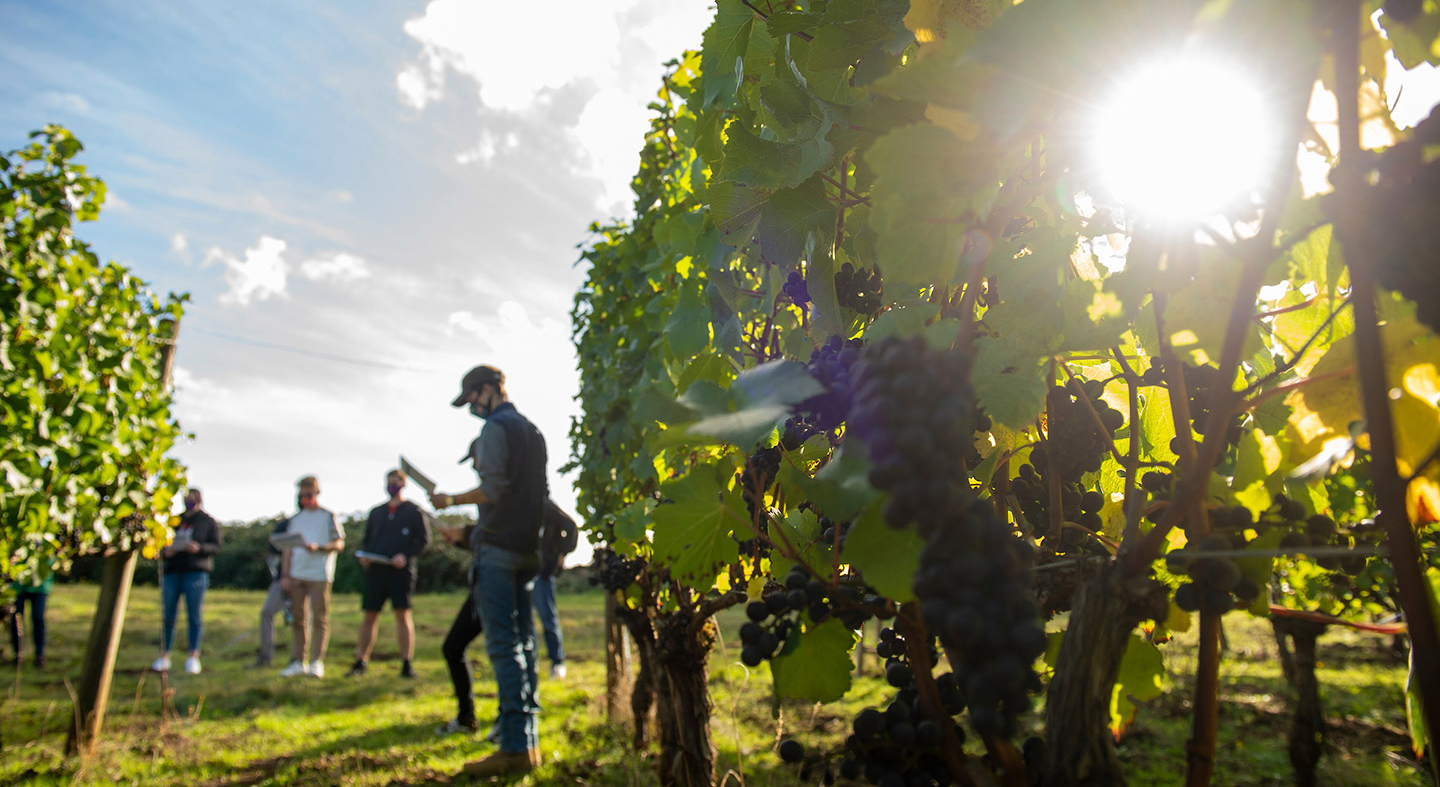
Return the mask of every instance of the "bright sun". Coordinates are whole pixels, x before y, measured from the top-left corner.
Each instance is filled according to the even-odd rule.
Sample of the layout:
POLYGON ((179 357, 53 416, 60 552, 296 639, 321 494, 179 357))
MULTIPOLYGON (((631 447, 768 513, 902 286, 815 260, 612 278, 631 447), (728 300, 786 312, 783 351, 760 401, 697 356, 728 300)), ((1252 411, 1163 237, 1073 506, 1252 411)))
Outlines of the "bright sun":
POLYGON ((1276 132, 1274 122, 1253 77, 1215 60, 1192 56, 1155 63, 1118 84, 1094 117, 1092 153, 1103 184, 1128 212, 1164 220, 1204 219, 1249 196, 1258 189, 1274 160, 1276 132))

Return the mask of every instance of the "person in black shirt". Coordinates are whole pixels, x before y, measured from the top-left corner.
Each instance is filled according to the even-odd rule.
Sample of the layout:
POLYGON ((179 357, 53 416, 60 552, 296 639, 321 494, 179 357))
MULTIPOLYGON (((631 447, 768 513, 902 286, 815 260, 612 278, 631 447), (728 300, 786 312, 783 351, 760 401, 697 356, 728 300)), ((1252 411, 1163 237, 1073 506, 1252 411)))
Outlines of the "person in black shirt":
POLYGON ((378 628, 378 618, 386 600, 390 599, 396 618, 398 643, 403 661, 400 677, 413 678, 414 628, 411 605, 418 574, 415 560, 429 543, 428 517, 419 507, 399 496, 407 480, 402 470, 392 469, 386 477, 389 499, 369 512, 364 538, 358 554, 364 573, 362 597, 363 620, 357 644, 356 660, 347 675, 356 676, 365 674, 378 628))
POLYGON ((168 671, 171 665, 170 652, 177 622, 179 601, 182 594, 185 598, 188 630, 188 657, 185 664, 185 672, 196 675, 202 670, 199 657, 202 628, 202 602, 213 566, 213 557, 220 551, 222 543, 219 525, 202 507, 202 497, 199 489, 191 488, 185 494, 185 511, 179 518, 173 542, 162 550, 163 564, 162 597, 164 632, 161 654, 152 665, 154 671, 168 671))

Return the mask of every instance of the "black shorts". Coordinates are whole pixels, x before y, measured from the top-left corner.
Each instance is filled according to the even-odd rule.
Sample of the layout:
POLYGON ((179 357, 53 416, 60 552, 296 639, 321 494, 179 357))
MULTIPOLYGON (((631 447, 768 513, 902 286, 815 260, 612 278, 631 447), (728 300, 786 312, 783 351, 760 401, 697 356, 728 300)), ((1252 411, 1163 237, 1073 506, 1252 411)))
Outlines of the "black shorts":
POLYGON ((408 567, 400 569, 387 565, 372 564, 364 571, 364 584, 362 592, 362 611, 380 611, 388 598, 391 602, 394 610, 411 609, 411 601, 416 585, 416 574, 408 567))

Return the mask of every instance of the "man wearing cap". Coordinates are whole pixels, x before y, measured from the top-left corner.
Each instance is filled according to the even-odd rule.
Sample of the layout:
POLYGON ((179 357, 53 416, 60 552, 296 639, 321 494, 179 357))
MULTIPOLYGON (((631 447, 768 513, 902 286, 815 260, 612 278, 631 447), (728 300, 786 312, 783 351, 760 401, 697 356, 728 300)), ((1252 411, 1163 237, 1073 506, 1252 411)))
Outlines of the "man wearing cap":
POLYGON ((430 500, 436 510, 462 504, 477 504, 478 518, 472 536, 472 590, 496 679, 500 711, 499 751, 464 766, 464 772, 475 777, 525 773, 539 764, 537 678, 531 591, 540 566, 539 541, 548 490, 545 441, 535 426, 515 409, 506 396, 503 373, 492 366, 477 366, 464 375, 459 396, 451 404, 456 407, 468 405, 472 414, 486 421, 467 458, 474 463, 480 485, 463 494, 433 493, 430 500))

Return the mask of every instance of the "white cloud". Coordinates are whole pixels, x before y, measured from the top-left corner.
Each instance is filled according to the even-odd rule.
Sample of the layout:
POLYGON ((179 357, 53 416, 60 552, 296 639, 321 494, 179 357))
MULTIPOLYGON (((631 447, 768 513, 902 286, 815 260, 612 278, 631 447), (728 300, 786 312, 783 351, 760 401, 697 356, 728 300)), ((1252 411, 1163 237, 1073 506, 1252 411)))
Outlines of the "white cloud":
POLYGON ((313 259, 307 260, 300 264, 300 274, 311 281, 327 281, 348 282, 368 278, 371 272, 365 260, 357 256, 343 252, 329 252, 313 259))
POLYGON ((43 94, 41 101, 46 107, 79 114, 88 114, 91 108, 90 103, 82 96, 75 93, 50 91, 43 94))
POLYGON ((474 147, 457 154, 455 159, 458 164, 465 165, 478 162, 484 165, 490 164, 499 152, 512 150, 518 147, 519 139, 517 134, 510 132, 498 138, 488 129, 482 129, 479 139, 474 147))
POLYGON ((343 204, 348 204, 353 202, 354 197, 352 193, 347 190, 341 189, 334 189, 326 193, 326 199, 332 202, 343 204))
POLYGON ((256 246, 246 249, 243 260, 216 247, 207 252, 203 264, 208 265, 214 262, 222 262, 226 267, 224 277, 229 289, 220 298, 222 303, 246 306, 253 300, 262 301, 273 297, 288 298, 286 287, 289 266, 282 257, 287 245, 283 240, 266 235, 259 239, 256 246))
POLYGON ((188 240, 182 233, 175 233, 171 238, 170 245, 172 253, 183 254, 188 251, 188 240))
MULTIPOLYGON (((432 0, 422 15, 406 22, 403 29, 423 46, 417 60, 403 67, 396 79, 403 103, 417 110, 446 97, 446 73, 451 70, 478 84, 478 97, 484 108, 526 117, 548 106, 556 91, 571 85, 594 94, 576 122, 566 131, 582 154, 584 170, 575 174, 602 179, 605 188, 599 206, 607 209, 629 201, 628 184, 638 163, 638 153, 663 63, 700 43, 700 35, 713 13, 707 3, 666 0, 623 0, 598 4, 592 0, 571 0, 548 7, 542 48, 536 49, 535 40, 509 35, 507 31, 532 27, 534 8, 523 4, 482 5, 464 0, 432 0)), ((475 146, 456 155, 457 163, 488 163, 506 149, 492 131, 483 130, 475 146)))
POLYGON ((115 193, 113 189, 107 188, 103 208, 109 210, 128 210, 132 205, 115 193))

